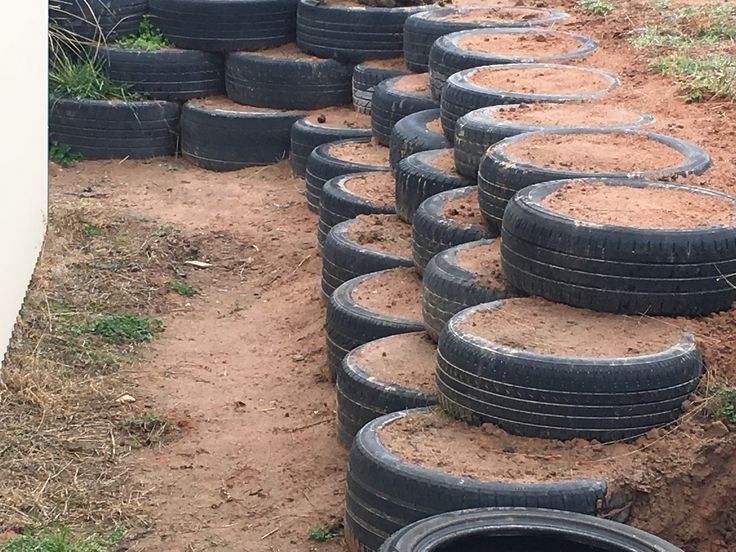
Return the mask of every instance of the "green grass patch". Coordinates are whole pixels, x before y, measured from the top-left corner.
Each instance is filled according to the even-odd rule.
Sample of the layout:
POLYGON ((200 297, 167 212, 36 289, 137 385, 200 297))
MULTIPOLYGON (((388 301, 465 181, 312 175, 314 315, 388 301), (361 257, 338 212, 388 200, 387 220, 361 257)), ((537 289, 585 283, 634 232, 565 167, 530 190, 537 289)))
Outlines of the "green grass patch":
POLYGON ((70 58, 60 58, 50 65, 49 72, 49 93, 55 98, 68 98, 80 100, 93 100, 116 99, 127 101, 143 99, 143 95, 132 92, 128 84, 113 83, 105 73, 100 62, 94 59, 80 60, 74 60, 70 58))
POLYGON ((148 15, 140 23, 138 34, 123 38, 116 42, 115 46, 131 49, 146 51, 154 51, 173 46, 163 35, 159 29, 154 26, 150 20, 148 15))
POLYGON ((79 332, 99 336, 104 343, 114 345, 134 344, 152 341, 156 333, 162 330, 162 324, 160 320, 128 315, 105 315, 92 322, 79 327, 79 332))
POLYGON ((72 166, 74 165, 83 159, 83 155, 72 151, 69 145, 54 141, 49 144, 49 150, 48 155, 50 161, 65 167, 72 166))
POLYGON ((104 535, 98 533, 84 537, 76 536, 67 528, 61 528, 56 530, 44 529, 15 538, 0 546, 0 552, 107 552, 123 538, 124 530, 120 528, 108 534, 104 535))
POLYGON ((658 58, 650 64, 653 71, 673 78, 683 92, 686 101, 694 102, 707 100, 714 97, 718 97, 736 100, 736 57, 718 54, 708 55, 701 59, 697 59, 684 54, 675 54, 658 58))
POLYGON ((613 3, 600 0, 579 0, 578 5, 581 9, 593 15, 600 16, 606 16, 613 12, 617 7, 617 5, 613 3))
POLYGON ((718 419, 732 424, 736 424, 736 388, 720 388, 715 393, 715 398, 716 404, 714 412, 714 416, 718 419))
POLYGON ((86 235, 92 237, 96 237, 104 235, 104 229, 98 225, 88 224, 83 227, 82 231, 86 235))
POLYGON ((184 297, 193 297, 197 293, 196 289, 183 282, 179 280, 173 280, 167 283, 167 287, 171 290, 180 295, 184 297))
POLYGON ((331 527, 320 526, 316 526, 309 532, 308 536, 309 540, 316 542, 328 542, 338 538, 342 536, 342 532, 339 528, 331 527))

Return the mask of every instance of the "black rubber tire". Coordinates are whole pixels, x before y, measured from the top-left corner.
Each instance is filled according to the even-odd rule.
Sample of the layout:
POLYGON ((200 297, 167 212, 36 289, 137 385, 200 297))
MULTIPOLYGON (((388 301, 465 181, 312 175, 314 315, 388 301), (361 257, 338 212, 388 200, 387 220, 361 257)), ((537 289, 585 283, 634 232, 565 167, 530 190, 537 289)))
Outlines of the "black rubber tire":
POLYGON ((245 111, 237 108, 230 109, 212 108, 187 102, 182 109, 182 153, 189 161, 202 168, 215 171, 232 171, 248 167, 272 164, 287 157, 289 150, 291 125, 304 114, 296 112, 245 111))
POLYGON ((290 161, 293 174, 300 177, 305 175, 308 157, 315 148, 326 143, 355 138, 368 138, 372 136, 370 128, 331 127, 327 125, 319 125, 311 123, 307 117, 299 119, 292 127, 290 138, 291 147, 290 152, 290 161))
POLYGON ((510 137, 492 146, 482 158, 478 170, 479 203, 484 220, 493 231, 500 231, 505 208, 509 200, 519 191, 528 186, 542 182, 558 180, 592 177, 603 178, 624 178, 662 180, 693 174, 702 174, 710 167, 711 161, 707 152, 691 143, 673 137, 637 130, 620 130, 612 131, 595 129, 589 130, 565 129, 561 130, 544 130, 510 137), (686 161, 680 165, 660 170, 642 171, 634 173, 587 173, 545 168, 515 161, 504 152, 506 148, 518 142, 538 135, 603 134, 611 132, 622 133, 647 137, 674 149, 685 157, 686 161))
MULTIPOLYGON (((485 107, 471 112, 465 115, 458 120, 455 127, 454 146, 456 171, 469 178, 476 179, 481 159, 489 147, 503 139, 523 133, 544 130, 553 131, 574 128, 586 130, 593 129, 605 131, 627 129, 636 129, 653 122, 654 118, 650 115, 636 112, 636 119, 630 123, 616 124, 608 126, 575 125, 561 126, 541 126, 510 122, 500 118, 494 118, 496 113, 511 108, 519 108, 518 104, 485 107)), ((605 107, 591 102, 591 109, 605 109, 605 107)))
POLYGON ((148 8, 148 0, 49 0, 49 18, 50 22, 68 31, 79 38, 111 43, 121 38, 137 34, 142 20, 148 8))
POLYGON ((368 62, 358 64, 354 67, 352 79, 352 94, 354 107, 358 112, 370 115, 371 111, 373 94, 375 86, 381 82, 391 78, 408 74, 408 71, 401 69, 375 66, 368 62))
POLYGON ((295 37, 297 0, 150 0, 150 12, 153 24, 160 29, 165 37, 180 48, 209 51, 237 51, 241 50, 254 51, 279 46, 294 41, 295 37))
POLYGON ((557 509, 591 515, 603 514, 610 509, 606 482, 601 480, 578 479, 544 483, 517 483, 497 481, 483 481, 467 477, 456 477, 406 462, 393 454, 382 443, 379 436, 380 429, 411 413, 426 411, 419 409, 388 414, 369 423, 355 436, 348 460, 347 477, 345 531, 348 548, 351 552, 364 551, 376 552, 390 535, 412 523, 442 513, 481 507, 525 506, 557 509))
POLYGON ((467 69, 454 74, 448 79, 443 92, 441 104, 441 118, 443 130, 448 140, 454 140, 455 126, 457 120, 468 113, 477 109, 493 105, 545 102, 553 102, 558 103, 576 101, 585 101, 599 99, 619 85, 618 79, 612 75, 596 69, 584 67, 553 64, 529 64, 510 64, 467 69), (575 80, 575 74, 592 73, 599 75, 608 83, 606 87, 598 91, 589 93, 563 94, 553 95, 546 94, 513 93, 477 86, 468 81, 468 76, 479 70, 502 70, 510 68, 519 68, 530 69, 541 68, 560 69, 570 72, 570 80, 575 80))
POLYGON ((357 141, 362 142, 370 142, 368 138, 343 140, 322 145, 314 149, 308 158, 305 173, 306 196, 308 208, 315 213, 319 212, 321 191, 326 181, 339 176, 360 172, 377 171, 388 171, 388 167, 360 164, 341 160, 336 158, 329 153, 329 147, 335 144, 357 141))
POLYGON ((337 61, 321 59, 310 56, 302 56, 295 58, 268 55, 268 51, 254 53, 246 52, 236 52, 228 54, 226 65, 226 85, 228 98, 242 104, 282 109, 300 109, 309 110, 352 103, 351 88, 352 68, 337 61))
POLYGON ((335 290, 327 303, 326 324, 326 340, 329 372, 333 382, 344 357, 351 351, 359 346, 374 340, 396 334, 423 331, 424 327, 420 320, 413 320, 390 317, 380 313, 370 311, 356 304, 352 297, 353 290, 359 285, 369 279, 389 271, 382 271, 357 277, 345 283, 335 290))
POLYGON ((62 99, 51 98, 49 106, 49 140, 68 145, 73 152, 82 154, 86 160, 129 158, 139 159, 173 155, 178 151, 180 107, 178 103, 163 101, 146 101, 124 102, 118 101, 62 99))
POLYGON ((439 108, 439 103, 427 95, 401 91, 396 88, 396 82, 405 77, 395 77, 384 81, 375 86, 372 100, 371 115, 371 123, 373 136, 379 143, 388 146, 390 142, 391 133, 396 123, 405 117, 414 113, 431 109, 439 108))
POLYGON ((481 28, 452 33, 438 38, 432 46, 429 58, 429 81, 432 97, 439 100, 447 80, 451 75, 463 70, 481 66, 518 63, 564 63, 581 58, 591 53, 596 49, 596 45, 590 38, 570 33, 539 28, 481 28), (577 40, 579 44, 579 48, 573 52, 552 54, 535 57, 501 55, 497 54, 484 54, 480 52, 467 50, 458 46, 459 41, 474 37, 480 38, 503 34, 509 35, 544 36, 557 36, 577 40))
POLYGON ((415 211, 423 201, 439 193, 456 188, 465 188, 475 183, 453 172, 449 173, 442 171, 431 164, 432 159, 453 153, 451 149, 440 149, 415 153, 400 161, 395 174, 396 182, 395 193, 396 211, 400 218, 408 223, 412 223, 415 211))
POLYGON ((403 49, 407 67, 413 72, 421 73, 429 71, 429 58, 432 45, 439 37, 455 32, 479 28, 494 28, 537 27, 549 25, 559 22, 567 18, 566 13, 556 10, 524 7, 525 10, 534 10, 539 12, 539 17, 535 18, 513 20, 484 22, 478 21, 462 22, 445 19, 449 16, 457 14, 470 14, 474 12, 484 15, 488 13, 488 8, 479 7, 475 8, 446 8, 427 11, 410 16, 404 24, 403 49))
POLYGON ((507 546, 517 550, 547 549, 544 544, 548 542, 549 550, 605 550, 611 552, 683 552, 681 549, 653 535, 624 524, 592 516, 556 510, 529 508, 484 508, 452 512, 434 516, 408 526, 391 536, 381 548, 380 552, 427 552, 443 550, 468 550, 468 544, 475 550, 501 549, 507 546))
POLYGON ((697 386, 703 368, 702 359, 691 334, 683 332, 679 341, 663 351, 644 355, 615 358, 572 357, 537 353, 495 343, 463 330, 463 323, 475 313, 495 310, 503 305, 504 300, 468 308, 454 316, 441 333, 438 346, 437 380, 442 408, 452 416, 474 424, 492 423, 513 434, 522 436, 565 440, 580 438, 607 442, 638 437, 655 427, 671 423, 678 418, 682 403, 697 386))
MULTIPOLYGON (((503 234, 510 240, 502 246, 502 261, 510 279, 521 289, 564 303, 604 311, 656 315, 695 316, 728 309, 736 299, 736 290, 724 275, 733 274, 736 268, 736 227, 713 227, 682 230, 666 230, 585 224, 541 207, 543 199, 571 181, 541 183, 523 190, 509 203, 508 216, 504 216, 503 234)), ((586 181, 605 182, 610 185, 672 189, 682 188, 668 183, 594 178, 586 181)), ((736 199, 711 190, 686 187, 692 192, 727 199, 733 203, 736 199)))
POLYGON ((373 59, 387 59, 399 57, 403 54, 403 26, 406 18, 413 14, 430 8, 430 6, 422 6, 391 8, 340 6, 324 4, 317 0, 299 0, 297 23, 297 45, 304 51, 320 57, 355 63, 373 59))
POLYGON ((438 341, 441 332, 452 316, 469 307, 512 297, 517 297, 524 294, 509 285, 502 287, 492 287, 477 280, 479 275, 457 265, 457 256, 459 252, 480 248, 488 249, 496 240, 491 239, 470 242, 453 247, 439 253, 430 260, 423 272, 422 287, 422 307, 424 323, 427 332, 433 340, 438 341))
POLYGON ((461 225, 443 216, 443 211, 445 203, 451 200, 472 196, 477 192, 477 186, 470 186, 451 190, 437 194, 424 201, 415 212, 412 225, 412 254, 415 266, 421 275, 433 256, 442 251, 461 244, 494 236, 486 227, 477 224, 461 225))
POLYGON ((431 109, 411 114, 403 118, 395 124, 392 130, 389 146, 389 161, 392 171, 396 171, 400 161, 413 154, 423 151, 451 148, 451 143, 441 134, 428 129, 428 124, 439 119, 440 109, 431 109))
POLYGON ((346 181, 352 178, 372 173, 354 173, 354 174, 339 176, 327 181, 322 189, 319 212, 320 218, 318 226, 318 246, 322 248, 329 232, 333 226, 345 221, 353 219, 359 215, 366 214, 395 214, 395 209, 393 205, 381 205, 366 197, 361 196, 349 191, 344 185, 346 181))
MULTIPOLYGON (((383 340, 394 340, 398 336, 390 336, 360 346, 344 358, 337 372, 336 385, 337 407, 337 433, 339 441, 349 448, 353 439, 360 429, 371 421, 386 414, 408 409, 432 406, 437 403, 436 395, 378 378, 366 371, 365 361, 361 357, 361 352, 368 347, 380 346, 383 340)), ((423 331, 416 334, 400 334, 410 336, 427 336, 423 331)))
POLYGON ((99 50, 100 57, 112 82, 131 84, 131 90, 153 99, 170 100, 183 100, 223 94, 225 90, 224 77, 224 59, 222 55, 215 53, 169 48, 152 51, 147 51, 100 45, 99 50))
MULTIPOLYGON (((374 248, 369 248, 355 242, 347 235, 351 227, 357 223, 359 219, 351 219, 333 226, 326 239, 322 251, 322 263, 321 292, 324 302, 328 301, 336 289, 347 281, 366 274, 397 267, 413 267, 413 262, 410 255, 403 256, 385 253, 374 248)), ((398 217, 392 214, 378 215, 398 221, 398 217)))

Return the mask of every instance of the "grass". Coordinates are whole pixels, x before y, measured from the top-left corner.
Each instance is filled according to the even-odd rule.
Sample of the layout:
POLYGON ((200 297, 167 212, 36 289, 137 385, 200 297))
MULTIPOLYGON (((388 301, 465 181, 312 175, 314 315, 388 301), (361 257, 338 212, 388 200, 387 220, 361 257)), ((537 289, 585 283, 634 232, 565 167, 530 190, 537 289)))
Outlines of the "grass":
POLYGON ((162 443, 169 430, 169 426, 165 417, 155 412, 149 412, 147 413, 133 416, 126 419, 124 423, 124 427, 127 432, 128 437, 131 444, 134 448, 151 447, 162 443))
POLYGON ((184 297, 193 297, 197 293, 196 289, 183 282, 179 280, 171 280, 167 285, 169 289, 180 295, 184 297))
POLYGON ((736 388, 720 388, 715 392, 716 404, 714 411, 714 416, 719 420, 733 424, 736 424, 736 388))
POLYGON ((124 530, 120 528, 104 536, 98 533, 83 537, 75 537, 68 528, 60 528, 55 530, 45 529, 34 531, 11 540, 0 546, 0 552, 107 552, 123 538, 124 530))
POLYGON ((339 528, 333 527, 317 526, 310 531, 308 535, 309 540, 317 542, 327 542, 338 538, 342 536, 342 532, 339 528))
POLYGON ((51 64, 49 71, 49 92, 51 96, 58 98, 68 98, 80 100, 93 100, 116 99, 131 101, 142 99, 143 95, 132 92, 128 84, 113 83, 105 73, 100 61, 96 59, 75 59, 63 56, 51 64))
POLYGON ((161 330, 162 324, 160 320, 154 319, 149 319, 133 315, 117 314, 115 315, 104 315, 93 322, 82 325, 75 328, 79 332, 99 336, 104 343, 117 345, 130 344, 138 344, 152 341, 155 333, 161 330))
POLYGON ((62 144, 58 142, 54 141, 49 146, 48 156, 50 161, 65 167, 73 166, 83 159, 83 157, 80 153, 76 153, 72 151, 70 146, 66 144, 62 144))
POLYGON ((613 12, 617 8, 616 4, 600 0, 579 0, 578 5, 581 9, 593 15, 600 16, 606 16, 613 12))
POLYGON ((154 51, 173 46, 170 42, 166 40, 161 31, 152 24, 149 17, 147 15, 140 24, 138 34, 120 39, 115 45, 119 47, 124 48, 146 51, 154 51))

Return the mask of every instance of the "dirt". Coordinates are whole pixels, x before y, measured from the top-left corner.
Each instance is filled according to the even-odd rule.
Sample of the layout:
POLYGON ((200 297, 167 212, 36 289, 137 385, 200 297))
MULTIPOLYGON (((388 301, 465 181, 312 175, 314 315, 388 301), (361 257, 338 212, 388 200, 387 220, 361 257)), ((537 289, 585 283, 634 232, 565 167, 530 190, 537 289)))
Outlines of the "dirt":
POLYGON ((476 33, 459 39, 456 43, 459 48, 469 51, 514 58, 540 58, 572 53, 578 51, 582 45, 581 41, 572 35, 560 32, 529 32, 523 33, 513 32, 503 33, 496 30, 489 30, 484 32, 480 31, 476 33))
POLYGON ((598 224, 609 224, 628 227, 666 229, 687 229, 709 227, 734 227, 734 200, 682 190, 655 188, 640 188, 624 186, 610 186, 603 183, 582 183, 580 184, 567 184, 554 193, 546 197, 541 204, 546 208, 577 220, 598 224))
POLYGON ((421 299, 421 282, 414 268, 396 268, 382 272, 367 279, 358 285, 352 292, 352 297, 355 303, 369 310, 383 315, 411 321, 421 322, 422 318, 421 299))
POLYGON ((598 103, 541 103, 521 104, 517 106, 488 109, 486 112, 491 119, 543 128, 548 127, 607 127, 629 125, 637 122, 640 118, 639 113, 615 106, 598 103))
POLYGON ((309 60, 313 62, 319 62, 320 58, 309 54, 299 49, 295 43, 289 43, 278 47, 252 52, 250 54, 279 59, 300 60, 309 60))
POLYGON ((605 91, 611 84, 602 76, 584 69, 572 66, 566 67, 522 67, 506 68, 495 66, 491 68, 481 68, 471 72, 467 76, 467 80, 474 85, 487 89, 520 94, 520 93, 540 95, 557 95, 590 94, 605 91))
POLYGON ((431 132, 439 135, 443 135, 443 131, 439 115, 438 117, 428 122, 426 126, 427 130, 431 132))
POLYGON ((507 24, 511 22, 517 21, 526 23, 532 20, 547 18, 550 12, 532 8, 514 7, 481 7, 464 10, 459 13, 446 14, 436 18, 443 21, 449 21, 461 23, 476 23, 487 25, 491 24, 495 22, 507 24))
POLYGON ((370 215, 358 215, 349 226, 345 232, 346 237, 352 241, 368 249, 386 254, 410 259, 412 254, 411 241, 411 225, 404 222, 396 215, 388 214, 372 214, 370 215))
POLYGON ((458 326, 462 331, 508 347, 546 355, 578 357, 613 358, 628 357, 655 353, 679 344, 682 331, 660 319, 602 313, 551 302, 538 298, 513 298, 505 300, 496 308, 479 311, 466 317, 458 326))
POLYGON ((459 197, 445 201, 443 207, 442 216, 460 226, 482 225, 483 221, 478 203, 478 194, 477 189, 475 189, 459 197))
POLYGON ((673 148, 646 136, 619 132, 609 132, 601 134, 581 132, 569 134, 558 134, 536 135, 504 147, 503 151, 512 159, 539 167, 585 173, 631 173, 664 169, 678 166, 686 161, 685 157, 673 148))
POLYGON ((354 141, 331 145, 328 149, 329 153, 338 159, 345 161, 362 165, 384 168, 389 168, 389 149, 372 140, 370 141, 354 141))
POLYGON ((413 95, 426 96, 430 96, 429 81, 429 77, 428 73, 422 73, 418 74, 413 74, 400 77, 393 83, 393 88, 397 91, 413 95))
POLYGON ((455 261, 458 267, 471 273, 475 276, 473 281, 478 285, 497 290, 509 289, 509 284, 503 272, 501 265, 501 254, 500 249, 501 241, 499 237, 490 243, 477 244, 456 252, 455 257, 455 261))
POLYGON ((370 60, 362 62, 361 65, 365 65, 371 67, 375 67, 389 69, 395 69, 404 71, 408 72, 403 57, 398 57, 400 58, 396 58, 377 60, 370 60))
POLYGON ((392 336, 373 342, 352 355, 360 368, 370 375, 384 382, 390 382, 410 389, 419 390, 432 395, 436 394, 435 373, 435 365, 436 345, 425 332, 410 333, 392 336))
POLYGON ((370 129, 371 123, 370 116, 355 111, 346 107, 338 107, 334 108, 328 108, 316 111, 307 116, 306 120, 312 125, 331 128, 370 129))
POLYGON ((451 149, 445 153, 435 156, 428 161, 429 165, 442 172, 450 175, 457 176, 458 174, 455 168, 454 155, 454 151, 451 149))
POLYGON ((245 105, 236 103, 224 96, 214 96, 206 98, 190 100, 191 104, 208 109, 236 112, 251 113, 271 113, 279 115, 283 114, 304 113, 304 112, 289 110, 283 110, 245 105))
POLYGON ((367 199, 372 205, 383 207, 393 207, 395 204, 395 180, 393 176, 390 172, 371 172, 367 173, 359 173, 344 180, 342 186, 349 192, 359 197, 367 199))

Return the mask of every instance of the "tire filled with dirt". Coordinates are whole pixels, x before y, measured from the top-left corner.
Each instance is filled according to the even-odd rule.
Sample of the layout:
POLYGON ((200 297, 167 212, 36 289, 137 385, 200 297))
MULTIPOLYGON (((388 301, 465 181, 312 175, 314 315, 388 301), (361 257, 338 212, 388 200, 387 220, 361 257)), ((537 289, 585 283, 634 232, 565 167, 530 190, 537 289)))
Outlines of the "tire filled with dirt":
POLYGON ((148 0, 52 0, 49 4, 49 21, 54 24, 82 38, 110 43, 124 37, 134 35, 138 32, 139 26, 148 9, 148 0))
POLYGON ((252 51, 275 47, 295 41, 297 0, 149 0, 152 21, 172 43, 181 48, 206 51, 252 51))
POLYGON ((254 52, 234 52, 227 55, 226 72, 227 97, 242 104, 281 109, 300 109, 309 110, 350 104, 352 99, 351 90, 352 68, 335 60, 318 58, 302 52, 293 43, 275 48, 254 52))
POLYGON ((736 199, 715 191, 660 182, 596 178, 543 183, 524 189, 510 202, 503 224, 502 266, 510 281, 520 289, 556 301, 607 312, 675 316, 698 316, 730 308, 736 298, 736 290, 725 275, 736 272, 736 228, 734 224, 736 199))
POLYGON ((521 63, 564 63, 581 58, 593 52, 596 48, 595 43, 587 37, 559 31, 534 28, 494 28, 490 29, 475 29, 457 32, 438 38, 432 46, 429 60, 430 90, 433 98, 439 100, 447 80, 453 74, 463 70, 482 66, 521 63))
POLYGON ((83 100, 59 98, 51 98, 49 105, 49 141, 68 145, 73 152, 82 154, 87 160, 128 158, 141 159, 172 155, 178 151, 180 106, 177 102, 157 101, 83 100))
POLYGON ((422 308, 425 327, 431 338, 437 341, 441 332, 452 316, 468 307, 523 295, 523 293, 513 288, 504 275, 501 265, 501 239, 486 239, 467 243, 450 248, 435 255, 429 262, 423 272, 422 287, 422 308))
POLYGON ((322 190, 319 210, 320 218, 318 226, 318 244, 321 249, 332 227, 342 222, 353 219, 359 215, 380 214, 395 214, 394 199, 395 182, 393 176, 387 172, 357 173, 336 177, 326 182, 322 190))
POLYGON ((414 408, 431 406, 437 403, 434 373, 436 349, 434 342, 423 331, 396 335, 372 341, 355 349, 346 356, 338 369, 336 383, 337 405, 337 435, 341 443, 348 447, 359 430, 369 422, 388 413, 414 408))
POLYGON ((451 147, 450 142, 444 136, 440 121, 440 109, 431 109, 411 114, 398 121, 392 129, 389 146, 389 161, 392 171, 396 171, 400 161, 411 155, 422 151, 446 149, 451 147))
POLYGON ((567 15, 559 10, 521 6, 492 6, 487 7, 445 8, 426 11, 410 16, 404 26, 403 48, 407 67, 414 73, 428 72, 431 47, 438 38, 454 32, 479 28, 545 27, 566 19, 567 15))
POLYGON ((412 256, 417 269, 421 274, 433 256, 444 250, 465 243, 491 237, 492 233, 485 227, 477 205, 478 194, 476 185, 446 191, 435 195, 424 201, 416 211, 412 225, 412 256))
POLYGON ((478 168, 481 159, 489 147, 506 138, 528 132, 535 132, 540 130, 587 129, 606 131, 624 129, 636 129, 654 122, 653 116, 617 107, 594 102, 586 103, 543 103, 490 106, 473 111, 462 117, 456 122, 454 141, 455 164, 458 172, 469 178, 477 178, 478 168))
POLYGON ((343 107, 319 110, 297 121, 291 129, 291 142, 290 157, 292 172, 297 176, 304 176, 308 157, 315 148, 326 143, 355 138, 371 138, 370 118, 365 115, 343 107))
POLYGON ((322 279, 321 288, 323 300, 327 301, 335 290, 345 282, 361 275, 397 267, 410 267, 414 265, 411 256, 411 227, 392 214, 372 214, 370 215, 359 215, 355 218, 335 225, 328 234, 322 252, 322 279))
POLYGON ((100 57, 111 80, 117 83, 124 83, 130 85, 130 90, 153 99, 172 100, 185 100, 223 94, 225 90, 224 77, 225 72, 223 55, 217 53, 171 48, 165 48, 151 51, 101 45, 99 49, 100 57))
POLYGON ((455 124, 460 117, 474 110, 493 105, 546 102, 560 103, 586 101, 599 99, 618 86, 619 82, 617 78, 600 70, 583 67, 549 64, 522 63, 480 67, 464 70, 452 75, 447 81, 443 92, 441 104, 441 119, 444 133, 449 140, 454 140, 455 124))
POLYGON ((371 60, 360 63, 354 67, 352 81, 352 90, 353 104, 356 111, 370 115, 371 111, 373 94, 375 86, 385 80, 399 76, 407 75, 408 72, 404 64, 403 57, 383 60, 371 60))
POLYGON ((471 186, 473 182, 463 177, 456 172, 454 166, 454 155, 452 149, 441 149, 415 153, 400 161, 396 170, 396 185, 395 194, 396 210, 399 217, 407 223, 411 223, 414 217, 414 213, 421 203, 430 197, 444 191, 471 186))
POLYGON ((189 161, 202 168, 215 171, 231 171, 253 166, 266 165, 276 162, 287 157, 289 152, 291 125, 304 115, 303 112, 274 110, 237 104, 224 97, 215 97, 199 100, 192 100, 186 103, 182 110, 182 153, 189 161))
POLYGON ((410 268, 395 268, 360 276, 341 285, 332 295, 327 305, 326 322, 326 340, 329 372, 333 381, 344 358, 349 352, 363 344, 380 338, 398 334, 423 331, 423 325, 421 321, 421 283, 416 271, 410 268))
POLYGON ((439 107, 439 103, 431 98, 429 94, 428 75, 425 73, 396 77, 382 82, 376 86, 373 95, 371 111, 371 126, 374 138, 380 143, 389 146, 391 133, 394 126, 403 118, 414 113, 439 107))
POLYGON ((500 231, 506 205, 515 193, 530 185, 548 181, 591 177, 663 180, 705 172, 711 164, 709 155, 696 145, 673 137, 636 130, 588 130, 566 129, 562 130, 545 130, 511 137, 495 144, 482 156, 478 173, 479 203, 484 219, 492 230, 500 231))
POLYGON ((377 171, 388 171, 388 149, 367 138, 358 138, 338 141, 324 144, 314 149, 308 158, 305 174, 306 196, 308 208, 318 214, 322 187, 327 181, 338 176, 360 172, 377 171))

